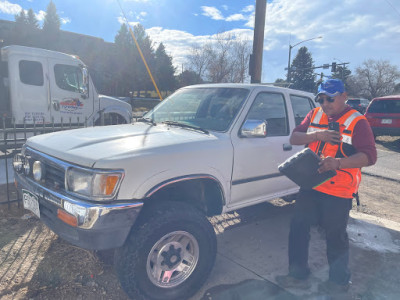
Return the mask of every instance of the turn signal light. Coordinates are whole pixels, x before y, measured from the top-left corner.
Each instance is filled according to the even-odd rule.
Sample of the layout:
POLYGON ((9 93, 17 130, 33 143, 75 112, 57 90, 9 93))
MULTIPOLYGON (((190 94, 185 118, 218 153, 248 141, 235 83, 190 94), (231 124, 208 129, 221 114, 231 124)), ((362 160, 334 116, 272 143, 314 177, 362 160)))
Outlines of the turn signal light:
POLYGON ((76 227, 78 226, 78 222, 77 217, 74 216, 70 214, 63 210, 59 209, 57 211, 57 217, 61 220, 67 224, 71 226, 76 227))

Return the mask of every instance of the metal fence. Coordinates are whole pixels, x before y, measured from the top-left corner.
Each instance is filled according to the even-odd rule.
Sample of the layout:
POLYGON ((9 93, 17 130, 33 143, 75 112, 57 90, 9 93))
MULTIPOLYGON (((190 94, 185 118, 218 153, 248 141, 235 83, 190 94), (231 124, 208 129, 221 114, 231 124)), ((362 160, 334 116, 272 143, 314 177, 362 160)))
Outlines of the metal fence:
MULTIPOLYGON (((64 122, 61 118, 61 122, 56 124, 54 122, 48 123, 42 122, 36 123, 34 118, 32 123, 16 124, 13 118, 0 117, 0 159, 2 164, 4 162, 5 169, 0 171, 4 173, 6 188, 6 201, 0 198, 0 205, 8 204, 9 208, 12 202, 20 203, 21 200, 17 192, 13 197, 11 190, 13 187, 14 179, 12 175, 12 171, 9 166, 12 161, 13 157, 16 153, 20 152, 23 145, 29 137, 52 132, 81 128, 89 126, 88 125, 87 119, 80 121, 78 117, 73 123, 71 117, 64 122)), ((104 126, 104 118, 101 116, 102 123, 104 126)))

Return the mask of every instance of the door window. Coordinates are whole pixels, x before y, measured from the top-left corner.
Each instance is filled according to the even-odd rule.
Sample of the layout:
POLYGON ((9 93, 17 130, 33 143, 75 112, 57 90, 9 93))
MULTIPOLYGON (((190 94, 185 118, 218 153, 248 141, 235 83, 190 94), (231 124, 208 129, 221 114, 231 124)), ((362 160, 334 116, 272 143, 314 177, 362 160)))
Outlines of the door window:
POLYGON ((314 107, 310 98, 301 96, 294 95, 290 95, 290 98, 294 116, 295 118, 295 124, 296 126, 300 124, 306 116, 314 107))
POLYGON ((289 134, 289 129, 288 124, 286 107, 284 98, 282 94, 261 92, 257 95, 248 114, 247 119, 250 120, 263 120, 267 121, 267 136, 283 136, 289 134))
POLYGON ((33 61, 21 60, 19 63, 19 74, 21 82, 29 85, 42 86, 43 86, 44 82, 43 69, 41 62, 33 61))
POLYGON ((82 88, 83 86, 83 77, 82 72, 80 68, 76 66, 66 65, 60 64, 56 64, 54 67, 55 78, 57 86, 62 89, 65 90, 80 93, 84 90, 82 88))

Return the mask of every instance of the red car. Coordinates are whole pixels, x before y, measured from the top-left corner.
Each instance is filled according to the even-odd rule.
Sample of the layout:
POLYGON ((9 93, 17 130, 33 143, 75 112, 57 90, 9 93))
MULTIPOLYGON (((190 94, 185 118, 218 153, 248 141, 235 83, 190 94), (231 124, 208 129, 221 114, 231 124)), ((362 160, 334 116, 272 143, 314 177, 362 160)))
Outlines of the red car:
POLYGON ((367 108, 365 115, 371 126, 375 137, 383 135, 400 136, 400 95, 390 95, 392 96, 379 97, 372 100, 367 108))

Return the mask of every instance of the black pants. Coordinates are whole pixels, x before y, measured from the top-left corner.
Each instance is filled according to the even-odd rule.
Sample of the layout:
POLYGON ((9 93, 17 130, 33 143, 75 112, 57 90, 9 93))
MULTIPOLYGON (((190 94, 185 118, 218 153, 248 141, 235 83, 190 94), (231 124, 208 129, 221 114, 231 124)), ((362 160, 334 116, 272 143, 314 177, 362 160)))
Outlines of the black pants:
POLYGON ((294 277, 301 279, 307 278, 310 273, 308 262, 310 235, 310 227, 313 225, 319 225, 325 230, 327 246, 327 255, 329 266, 329 279, 339 284, 347 284, 350 278, 350 272, 348 268, 349 256, 349 242, 346 230, 350 211, 352 203, 352 199, 341 198, 329 195, 313 190, 301 190, 295 204, 295 211, 291 221, 289 239, 289 274, 294 277))

